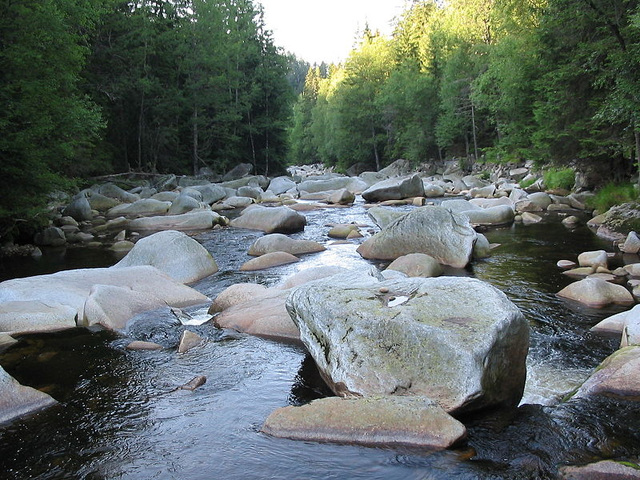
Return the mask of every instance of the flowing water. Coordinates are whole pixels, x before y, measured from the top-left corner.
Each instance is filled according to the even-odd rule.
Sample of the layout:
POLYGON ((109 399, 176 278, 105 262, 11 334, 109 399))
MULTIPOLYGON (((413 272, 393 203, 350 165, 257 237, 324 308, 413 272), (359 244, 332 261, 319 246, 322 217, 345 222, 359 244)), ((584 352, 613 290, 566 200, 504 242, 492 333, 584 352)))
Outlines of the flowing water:
MULTIPOLYGON (((259 431, 263 421, 277 407, 302 404, 330 394, 303 347, 218 330, 207 325, 189 326, 208 339, 204 345, 179 356, 173 348, 152 352, 125 351, 126 339, 110 332, 85 329, 21 337, 20 342, 0 355, 0 364, 19 381, 46 391, 60 402, 57 406, 0 427, 0 478, 25 479, 383 479, 519 479, 556 478, 558 466, 570 463, 585 463, 604 458, 637 459, 640 452, 640 420, 636 404, 606 400, 573 400, 557 405, 557 400, 573 390, 616 346, 616 341, 589 334, 589 327, 619 309, 592 310, 560 299, 554 294, 571 281, 556 269, 558 259, 574 259, 581 251, 612 248, 585 227, 570 231, 554 220, 544 224, 490 230, 485 234, 491 242, 501 244, 489 257, 464 270, 449 269, 446 274, 474 276, 500 287, 523 311, 532 328, 527 387, 522 405, 518 409, 485 413, 462 419, 469 429, 468 443, 459 449, 437 452, 415 449, 385 449, 291 441, 269 437, 259 431), (195 391, 175 390, 196 375, 205 375, 208 381, 195 391)), ((194 286, 211 298, 233 283, 251 281, 273 286, 287 275, 312 266, 332 264, 353 268, 372 264, 355 253, 356 244, 333 244, 326 238, 327 224, 354 222, 372 225, 362 204, 351 207, 306 212, 308 227, 293 237, 317 240, 328 246, 327 251, 303 257, 302 262, 259 272, 238 272, 238 267, 249 258, 245 251, 262 233, 235 229, 212 230, 196 237, 215 256, 221 271, 194 286)), ((83 265, 82 253, 74 251, 67 264, 63 250, 58 252, 59 262, 24 260, 28 274, 80 266, 106 266, 117 261, 113 256, 90 253, 83 265)), ((160 312, 152 320, 160 325, 146 337, 171 346, 180 330, 160 312)), ((188 311, 196 319, 207 319, 205 307, 188 311)), ((141 328, 130 330, 130 335, 140 335, 141 328)))

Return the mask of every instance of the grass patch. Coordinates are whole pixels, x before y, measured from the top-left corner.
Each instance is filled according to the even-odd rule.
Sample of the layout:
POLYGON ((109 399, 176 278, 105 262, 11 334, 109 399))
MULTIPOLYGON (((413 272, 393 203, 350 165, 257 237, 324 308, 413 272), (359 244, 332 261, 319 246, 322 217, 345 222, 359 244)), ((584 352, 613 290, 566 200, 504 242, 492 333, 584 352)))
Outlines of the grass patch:
POLYGON ((613 206, 636 201, 638 198, 638 194, 634 184, 630 183, 617 184, 615 183, 610 183, 595 193, 597 194, 588 201, 588 206, 600 212, 606 212, 613 206))
POLYGON ((561 169, 555 169, 553 168, 548 170, 544 174, 544 183, 548 189, 560 189, 571 190, 575 183, 575 172, 571 168, 561 169))
POLYGON ((531 178, 529 179, 520 181, 519 184, 522 189, 525 189, 529 187, 534 184, 537 180, 536 178, 531 178))

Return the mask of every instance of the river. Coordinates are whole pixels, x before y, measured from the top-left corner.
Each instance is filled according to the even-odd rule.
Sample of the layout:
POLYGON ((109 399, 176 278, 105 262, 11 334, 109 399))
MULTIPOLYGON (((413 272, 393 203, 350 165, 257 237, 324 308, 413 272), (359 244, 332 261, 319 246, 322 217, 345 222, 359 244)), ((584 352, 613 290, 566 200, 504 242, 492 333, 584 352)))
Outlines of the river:
MULTIPOLYGON (((500 288, 522 309, 532 328, 527 387, 521 407, 508 411, 489 412, 462 419, 470 431, 467 446, 437 453, 427 450, 370 448, 275 439, 259 432, 263 421, 274 409, 331 395, 320 379, 313 362, 302 347, 214 329, 206 325, 192 327, 209 339, 204 345, 179 356, 172 348, 154 352, 125 351, 126 340, 111 332, 83 329, 21 337, 19 343, 0 355, 0 365, 21 382, 46 391, 59 401, 59 405, 0 427, 0 477, 19 479, 388 479, 553 479, 562 464, 591 462, 603 458, 636 459, 640 453, 640 420, 636 404, 609 400, 573 400, 554 406, 555 401, 585 379, 593 368, 617 348, 616 341, 589 334, 589 327, 620 309, 589 309, 560 299, 554 294, 571 281, 555 267, 559 259, 574 259, 583 251, 601 249, 612 251, 611 244, 596 237, 586 226, 569 231, 556 218, 539 225, 521 225, 492 229, 484 233, 491 242, 500 244, 487 259, 475 261, 471 267, 461 270, 448 269, 445 274, 475 276, 500 288), (195 391, 173 390, 197 375, 205 375, 208 381, 195 391)), ((293 237, 317 240, 328 246, 327 251, 302 257, 302 262, 259 272, 238 272, 250 245, 262 233, 235 229, 210 230, 195 237, 215 256, 221 271, 193 286, 212 298, 232 283, 252 281, 272 286, 288 274, 313 266, 332 264, 349 267, 372 265, 355 253, 356 244, 332 244, 326 236, 329 223, 357 222, 372 225, 361 203, 349 208, 335 208, 306 212, 308 228, 293 237)), ((84 266, 108 266, 118 259, 104 252, 70 249, 47 254, 41 260, 21 259, 20 264, 4 266, 3 277, 28 275, 84 266)), ((208 318, 205 308, 188 310, 196 321, 208 318)))

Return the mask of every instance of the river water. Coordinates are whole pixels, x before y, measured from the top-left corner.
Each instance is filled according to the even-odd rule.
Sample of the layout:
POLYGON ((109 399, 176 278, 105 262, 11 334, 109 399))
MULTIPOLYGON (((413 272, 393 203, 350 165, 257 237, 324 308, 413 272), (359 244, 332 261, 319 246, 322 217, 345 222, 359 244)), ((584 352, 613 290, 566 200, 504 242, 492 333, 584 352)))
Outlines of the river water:
MULTIPOLYGON (((640 452, 640 419, 636 404, 610 400, 571 400, 557 405, 557 400, 581 383, 602 360, 617 348, 616 341, 589 334, 589 327, 620 309, 593 310, 559 299, 554 294, 571 281, 555 267, 559 259, 575 259, 582 251, 613 248, 584 227, 569 231, 554 217, 543 224, 493 229, 485 233, 490 242, 502 244, 487 259, 476 261, 468 269, 449 269, 445 274, 475 276, 500 288, 522 309, 532 328, 527 387, 520 408, 462 418, 469 431, 468 445, 455 450, 432 452, 427 450, 370 448, 275 439, 259 432, 263 421, 277 407, 302 404, 330 394, 310 358, 302 347, 215 329, 207 324, 189 327, 209 339, 204 345, 179 356, 173 348, 154 352, 126 351, 126 339, 107 331, 80 329, 52 334, 23 336, 17 345, 0 354, 0 365, 21 382, 49 392, 60 404, 34 415, 0 427, 0 478, 25 479, 411 479, 557 479, 558 467, 571 463, 585 463, 605 458, 637 459, 640 452), (205 375, 208 381, 195 391, 173 390, 197 375, 205 375)), ((212 230, 195 237, 215 256, 221 271, 197 283, 194 287, 212 298, 232 283, 251 281, 273 286, 285 276, 308 267, 331 264, 354 268, 372 265, 355 253, 356 244, 333 244, 326 236, 328 224, 354 222, 372 225, 361 203, 351 207, 306 212, 308 228, 293 237, 317 240, 328 246, 326 252, 305 256, 302 262, 259 272, 237 272, 250 245, 262 233, 235 229, 212 230)), ((23 275, 84 266, 107 266, 118 260, 110 254, 73 250, 48 252, 41 261, 21 260, 21 266, 4 266, 5 278, 20 270, 23 275)), ((152 320, 164 325, 147 337, 170 346, 176 340, 175 324, 159 313, 152 320)), ((187 311, 195 320, 208 318, 205 307, 187 311)), ((138 339, 143 328, 129 332, 138 339)))

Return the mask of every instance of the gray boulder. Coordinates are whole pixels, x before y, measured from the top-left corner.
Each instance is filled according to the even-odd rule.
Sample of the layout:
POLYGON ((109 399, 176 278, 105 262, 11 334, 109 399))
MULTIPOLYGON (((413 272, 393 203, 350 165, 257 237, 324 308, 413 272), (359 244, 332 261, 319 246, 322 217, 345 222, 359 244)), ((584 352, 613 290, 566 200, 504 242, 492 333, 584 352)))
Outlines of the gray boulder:
POLYGON ((397 159, 389 165, 381 169, 378 173, 387 177, 396 177, 409 175, 414 169, 410 161, 403 159, 397 159))
POLYGON ((405 255, 394 260, 386 269, 402 272, 409 277, 436 277, 442 274, 443 270, 440 264, 432 257, 428 255, 419 253, 405 255))
POLYGON ((371 207, 367 212, 369 217, 382 229, 386 227, 395 221, 399 218, 407 214, 407 212, 397 210, 392 208, 379 206, 371 207))
POLYGON ((115 206, 121 203, 119 200, 103 195, 95 191, 91 190, 86 191, 87 196, 91 209, 96 210, 101 212, 106 211, 115 206))
POLYGON ((191 211, 200 207, 200 202, 193 197, 183 193, 178 195, 169 208, 167 213, 170 215, 177 215, 191 211))
POLYGON ((435 258, 439 263, 459 268, 465 267, 470 261, 477 235, 465 216, 453 213, 442 207, 426 206, 414 210, 387 226, 382 231, 371 237, 358 247, 357 251, 363 258, 374 259, 393 260, 403 255, 411 253, 425 253, 435 258))
POLYGON ((248 175, 253 171, 253 165, 246 163, 241 163, 233 168, 229 171, 223 176, 223 181, 228 182, 226 181, 231 181, 239 179, 248 175))
POLYGON ((466 427, 449 415, 439 406, 429 399, 416 397, 379 397, 351 399, 333 397, 315 400, 300 407, 290 406, 279 409, 270 414, 262 428, 263 432, 273 436, 298 440, 320 442, 333 442, 371 446, 404 446, 428 448, 447 448, 459 442, 466 437, 466 427))
POLYGON ((256 186, 243 186, 237 189, 237 196, 250 198, 255 200, 259 199, 264 192, 260 187, 256 186))
POLYGON ((475 279, 460 277, 417 278, 381 281, 361 275, 340 275, 304 285, 293 290, 286 304, 289 314, 300 330, 301 339, 313 357, 325 381, 339 395, 416 395, 428 397, 436 401, 448 412, 460 412, 501 405, 517 406, 523 392, 526 373, 525 363, 529 344, 528 323, 518 308, 501 292, 489 284, 475 279))
POLYGON ((37 233, 34 237, 34 244, 42 246, 63 246, 66 242, 66 238, 65 234, 63 230, 57 227, 49 227, 37 233))
POLYGON ((293 255, 297 255, 310 253, 314 253, 326 250, 324 246, 314 241, 293 239, 283 234, 274 233, 266 235, 255 241, 248 251, 248 255, 258 256, 274 252, 286 252, 293 255))
POLYGON ((58 402, 48 395, 33 388, 21 385, 0 366, 0 424, 56 404, 58 402))
POLYGON ((164 202, 150 198, 135 201, 134 203, 118 205, 108 210, 107 215, 110 217, 115 217, 125 215, 146 215, 163 214, 167 212, 171 205, 171 202, 164 202))
POLYGON ((573 283, 562 289, 557 295, 561 297, 576 301, 595 308, 601 308, 610 304, 633 305, 635 302, 632 295, 626 288, 620 285, 613 284, 598 278, 589 277, 573 283))
POLYGON ((95 190, 96 192, 107 197, 109 197, 125 203, 133 203, 141 198, 137 195, 133 194, 126 191, 114 184, 110 183, 99 186, 95 190))
POLYGON ((266 233, 293 233, 304 230, 306 223, 306 218, 302 215, 287 207, 266 207, 259 205, 255 205, 245 209, 239 217, 231 221, 230 226, 238 228, 243 228, 263 231, 266 233))
POLYGON ((75 317, 77 313, 76 309, 69 306, 58 303, 50 302, 44 302, 37 300, 30 300, 28 301, 8 301, 0 303, 0 332, 23 333, 54 331, 76 327, 75 317))
POLYGON ((424 188, 422 180, 417 174, 409 177, 393 178, 387 179, 375 184, 364 191, 362 195, 365 200, 371 202, 379 202, 387 200, 396 200, 414 197, 420 197, 424 196, 424 188))
POLYGON ((73 218, 78 221, 84 221, 93 219, 92 209, 88 199, 85 194, 81 192, 81 193, 73 197, 73 198, 69 205, 63 210, 62 214, 65 216, 69 216, 73 218))
POLYGON ((281 176, 272 179, 268 186, 267 190, 272 192, 277 195, 279 195, 297 187, 296 183, 289 177, 281 176))
POLYGON ((202 196, 202 201, 207 204, 210 205, 223 199, 227 196, 227 191, 222 187, 217 185, 211 184, 204 185, 191 187, 192 189, 200 192, 202 196))
POLYGON ((228 219, 210 210, 195 210, 179 215, 168 215, 137 218, 128 223, 131 230, 147 231, 168 230, 170 229, 183 231, 196 230, 206 230, 210 229, 215 225, 226 225, 228 219))
POLYGON ((620 250, 625 253, 629 253, 634 254, 640 252, 640 238, 635 231, 628 232, 628 234, 623 244, 619 246, 620 250))
POLYGON ((271 252, 250 260, 246 262, 240 267, 239 271, 256 271, 283 265, 300 261, 299 258, 291 254, 284 252, 271 252))
POLYGON ((159 232, 139 240, 128 254, 112 268, 119 268, 146 265, 152 266, 165 273, 174 279, 182 283, 192 283, 218 272, 218 267, 212 255, 199 243, 194 239, 179 231, 169 230, 159 232))
POLYGON ((444 187, 438 184, 432 183, 424 183, 424 196, 428 198, 442 197, 445 193, 444 187))
POLYGON ((446 209, 466 216, 471 224, 476 225, 500 225, 509 224, 513 222, 515 215, 513 208, 505 204, 499 204, 486 207, 482 207, 462 199, 450 200, 442 202, 441 206, 446 209))

